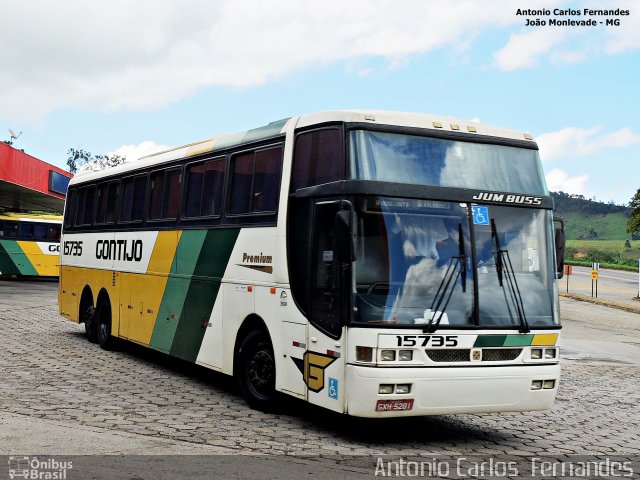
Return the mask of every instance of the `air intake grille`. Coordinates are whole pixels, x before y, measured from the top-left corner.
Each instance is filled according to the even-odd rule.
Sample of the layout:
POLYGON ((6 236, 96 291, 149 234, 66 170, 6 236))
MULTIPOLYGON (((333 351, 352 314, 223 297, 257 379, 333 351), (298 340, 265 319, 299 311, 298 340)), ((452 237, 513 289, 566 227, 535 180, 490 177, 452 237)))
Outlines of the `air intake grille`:
MULTIPOLYGON (((425 351, 430 360, 441 363, 450 362, 470 362, 470 349, 427 349, 425 351)), ((504 349, 496 348, 486 348, 482 350, 482 362, 513 361, 520 355, 522 349, 516 348, 508 348, 504 349)))
POLYGON ((427 349, 426 352, 427 356, 434 362, 470 362, 470 349, 427 349))
POLYGON ((509 349, 483 349, 482 354, 482 361, 511 361, 516 359, 521 353, 522 349, 514 348, 509 349))

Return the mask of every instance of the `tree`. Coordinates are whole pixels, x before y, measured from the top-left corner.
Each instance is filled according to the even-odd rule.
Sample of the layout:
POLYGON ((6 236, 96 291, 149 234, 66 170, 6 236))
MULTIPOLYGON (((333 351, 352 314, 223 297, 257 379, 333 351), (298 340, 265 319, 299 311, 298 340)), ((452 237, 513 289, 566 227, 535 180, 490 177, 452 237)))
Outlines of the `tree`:
POLYGON ((78 169, 83 167, 101 169, 112 167, 124 163, 127 158, 119 155, 94 155, 87 151, 80 149, 70 148, 67 153, 68 156, 67 163, 68 168, 71 173, 76 173, 78 169))
POLYGON ((631 200, 629 204, 631 211, 630 217, 627 223, 627 233, 632 235, 640 233, 640 187, 631 200))

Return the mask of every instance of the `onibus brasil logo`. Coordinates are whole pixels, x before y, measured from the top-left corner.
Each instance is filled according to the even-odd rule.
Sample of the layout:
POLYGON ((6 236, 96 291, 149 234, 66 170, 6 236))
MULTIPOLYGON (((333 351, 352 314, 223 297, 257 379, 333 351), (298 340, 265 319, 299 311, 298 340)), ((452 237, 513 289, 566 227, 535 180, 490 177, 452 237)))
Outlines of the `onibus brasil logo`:
POLYGON ((10 456, 8 461, 9 471, 9 479, 21 478, 26 479, 51 480, 62 480, 67 479, 67 470, 73 469, 73 462, 69 461, 60 461, 55 459, 49 458, 41 460, 36 457, 20 456, 10 456))

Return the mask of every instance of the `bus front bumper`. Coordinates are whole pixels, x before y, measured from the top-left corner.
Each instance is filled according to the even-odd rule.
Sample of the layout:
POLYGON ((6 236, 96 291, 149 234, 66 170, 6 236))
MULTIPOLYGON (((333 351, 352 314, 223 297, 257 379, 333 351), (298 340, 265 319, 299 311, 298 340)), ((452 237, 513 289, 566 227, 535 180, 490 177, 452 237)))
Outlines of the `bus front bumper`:
POLYGON ((418 416, 459 413, 472 413, 547 410, 553 406, 558 387, 560 371, 559 364, 543 365, 525 365, 478 367, 388 368, 347 365, 347 413, 354 416, 367 417, 418 416), (409 384, 410 393, 397 393, 398 390, 407 389, 409 384), (390 390, 394 393, 379 393, 390 390))

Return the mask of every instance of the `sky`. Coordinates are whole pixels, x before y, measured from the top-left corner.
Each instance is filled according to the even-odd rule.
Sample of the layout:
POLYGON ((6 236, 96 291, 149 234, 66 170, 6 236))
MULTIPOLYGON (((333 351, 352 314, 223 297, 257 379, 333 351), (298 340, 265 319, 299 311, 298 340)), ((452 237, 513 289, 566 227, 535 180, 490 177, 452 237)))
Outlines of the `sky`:
POLYGON ((640 184, 640 0, 448 0, 315 0, 151 0, 92 2, 77 0, 0 1, 0 140, 10 140, 9 129, 19 135, 13 145, 42 160, 65 168, 68 149, 81 148, 96 154, 120 154, 131 160, 158 150, 206 139, 221 133, 246 130, 289 116, 335 109, 393 110, 444 115, 529 132, 537 140, 549 189, 622 204, 628 203, 640 184), (551 26, 550 20, 596 21, 596 26, 551 26), (628 15, 593 15, 584 10, 617 10, 628 10, 628 15), (544 21, 547 25, 527 25, 527 19, 544 21), (619 20, 619 25, 599 24, 607 19, 619 20), (530 14, 525 9, 550 11, 530 14), (569 9, 581 14, 561 15, 569 9))

